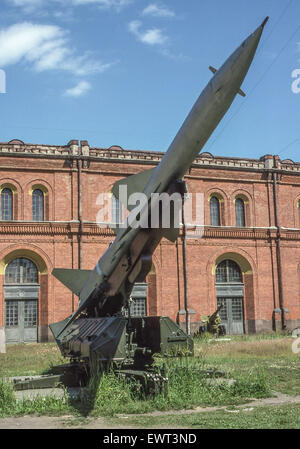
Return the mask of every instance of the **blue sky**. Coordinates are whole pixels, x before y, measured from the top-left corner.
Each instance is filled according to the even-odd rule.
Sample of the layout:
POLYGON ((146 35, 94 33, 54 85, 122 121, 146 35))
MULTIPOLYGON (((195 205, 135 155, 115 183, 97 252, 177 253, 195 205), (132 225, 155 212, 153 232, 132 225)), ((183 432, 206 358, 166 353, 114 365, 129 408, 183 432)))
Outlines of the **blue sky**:
POLYGON ((0 31, 0 68, 6 73, 6 94, 0 94, 0 141, 8 141, 15 138, 31 143, 63 145, 71 139, 88 140, 91 146, 104 147, 119 144, 122 148, 166 151, 169 145, 198 96, 210 78, 209 65, 219 67, 232 52, 262 21, 268 15, 270 19, 266 27, 257 53, 243 86, 247 98, 237 97, 231 108, 202 151, 209 151, 215 155, 256 158, 268 153, 279 154, 282 159, 289 158, 300 162, 300 93, 292 92, 292 72, 300 68, 300 2, 296 0, 117 0, 1 0, 0 31))

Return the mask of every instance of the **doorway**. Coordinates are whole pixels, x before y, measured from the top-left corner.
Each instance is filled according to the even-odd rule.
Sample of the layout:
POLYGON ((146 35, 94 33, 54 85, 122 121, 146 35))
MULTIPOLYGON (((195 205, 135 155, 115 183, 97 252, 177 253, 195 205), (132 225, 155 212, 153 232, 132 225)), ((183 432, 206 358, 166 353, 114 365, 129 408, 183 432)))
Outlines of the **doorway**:
POLYGON ((217 297, 217 306, 220 306, 223 302, 223 306, 219 313, 222 323, 225 327, 226 331, 226 334, 231 335, 239 335, 244 333, 243 305, 243 297, 217 297))
POLYGON ((244 334, 245 331, 244 326, 244 285, 242 281, 242 274, 239 266, 233 261, 228 259, 221 262, 216 269, 216 283, 217 305, 218 308, 222 303, 223 305, 219 312, 220 317, 228 335, 237 335, 244 334))
POLYGON ((5 271, 5 282, 4 286, 5 302, 5 325, 6 343, 36 342, 38 338, 37 332, 38 320, 38 296, 39 292, 38 275, 38 271, 36 265, 30 260, 26 258, 17 258, 8 264, 5 271))

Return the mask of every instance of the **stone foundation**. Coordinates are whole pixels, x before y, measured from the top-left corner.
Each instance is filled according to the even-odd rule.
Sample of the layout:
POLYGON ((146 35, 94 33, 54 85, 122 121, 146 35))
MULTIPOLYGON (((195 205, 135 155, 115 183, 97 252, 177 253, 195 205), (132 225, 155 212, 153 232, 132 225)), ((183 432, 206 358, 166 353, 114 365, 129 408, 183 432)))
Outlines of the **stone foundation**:
POLYGON ((38 342, 51 342, 55 341, 55 340, 51 331, 48 325, 42 325, 38 326, 38 342))
POLYGON ((1 327, 0 325, 0 353, 6 353, 6 348, 5 335, 5 331, 4 327, 1 327))

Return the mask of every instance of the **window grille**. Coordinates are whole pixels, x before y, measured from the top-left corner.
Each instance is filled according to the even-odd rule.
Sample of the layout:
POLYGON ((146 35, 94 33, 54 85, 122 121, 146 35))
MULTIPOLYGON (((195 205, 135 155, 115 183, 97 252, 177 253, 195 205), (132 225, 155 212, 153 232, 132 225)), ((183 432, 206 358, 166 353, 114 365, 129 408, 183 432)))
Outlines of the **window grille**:
POLYGON ((232 319, 235 321, 239 321, 243 319, 243 311, 242 298, 233 298, 231 299, 232 303, 232 319))
POLYGON ((18 258, 9 263, 5 271, 5 283, 10 284, 38 283, 38 272, 37 268, 34 263, 30 260, 25 258, 18 258))
POLYGON ((237 198, 235 202, 236 220, 236 226, 239 227, 245 227, 245 217, 244 202, 241 198, 237 198))
MULTIPOLYGON (((145 298, 141 298, 135 297, 136 298, 132 298, 132 300, 130 303, 130 313, 131 317, 137 317, 146 316, 146 300, 145 298)), ((127 316, 128 316, 128 310, 126 309, 124 309, 124 315, 127 316)))
POLYGON ((34 327, 37 325, 37 301, 34 301, 28 300, 24 302, 24 326, 25 328, 34 327))
POLYGON ((35 221, 44 221, 44 193, 39 189, 35 189, 32 194, 32 220, 35 221))
POLYGON ((1 193, 1 219, 4 220, 12 220, 12 212, 13 196, 12 191, 8 188, 4 188, 1 193))
POLYGON ((8 327, 14 327, 18 326, 18 301, 6 301, 5 306, 5 326, 8 327))
POLYGON ((227 308, 227 298, 219 297, 217 299, 217 307, 219 307, 223 302, 223 307, 220 309, 219 314, 220 317, 222 321, 227 321, 228 317, 227 308))
POLYGON ((236 282, 241 283, 242 281, 242 276, 241 271, 239 267, 234 261, 230 260, 224 260, 217 266, 216 271, 216 282, 219 283, 232 283, 236 282))
POLYGON ((220 226, 220 214, 219 201, 214 195, 210 200, 210 221, 212 226, 220 226))

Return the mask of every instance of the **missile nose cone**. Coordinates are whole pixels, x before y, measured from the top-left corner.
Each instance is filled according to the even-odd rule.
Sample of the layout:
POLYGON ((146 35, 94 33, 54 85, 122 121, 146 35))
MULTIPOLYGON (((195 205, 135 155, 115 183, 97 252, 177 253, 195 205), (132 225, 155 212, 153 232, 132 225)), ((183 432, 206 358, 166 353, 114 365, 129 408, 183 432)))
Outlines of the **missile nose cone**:
POLYGON ((264 20, 261 25, 262 28, 264 28, 264 27, 268 21, 269 20, 269 16, 267 16, 264 20))
POLYGON ((261 35, 263 31, 265 26, 269 19, 269 16, 267 16, 263 21, 259 27, 258 25, 258 28, 248 37, 255 36, 261 36, 261 35))
MULTIPOLYGON (((269 20, 269 16, 267 16, 259 27, 246 39, 242 45, 242 47, 248 47, 248 51, 250 51, 250 53, 253 49, 255 53, 259 41, 263 32, 265 26, 268 20, 269 20)), ((252 58, 254 56, 254 52, 253 54, 252 58)))

